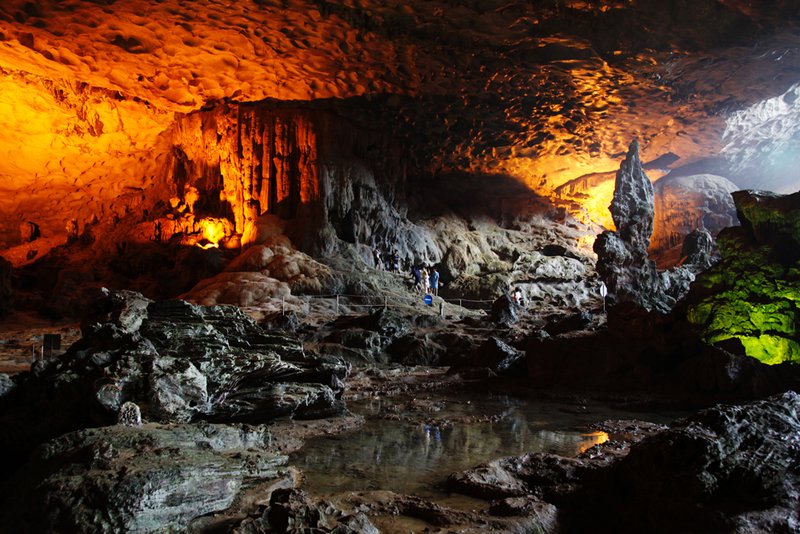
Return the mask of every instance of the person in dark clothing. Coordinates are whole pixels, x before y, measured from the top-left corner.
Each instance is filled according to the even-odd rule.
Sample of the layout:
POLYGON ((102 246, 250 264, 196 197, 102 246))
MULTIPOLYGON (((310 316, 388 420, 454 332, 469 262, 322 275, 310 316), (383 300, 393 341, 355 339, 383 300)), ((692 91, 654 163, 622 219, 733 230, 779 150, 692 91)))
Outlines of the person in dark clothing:
POLYGON ((420 292, 422 291, 422 273, 421 268, 417 265, 413 265, 411 270, 414 280, 414 290, 420 292))
POLYGON ((437 269, 434 267, 431 272, 429 276, 430 276, 430 286, 431 292, 434 296, 438 296, 438 292, 439 282, 440 275, 437 269))

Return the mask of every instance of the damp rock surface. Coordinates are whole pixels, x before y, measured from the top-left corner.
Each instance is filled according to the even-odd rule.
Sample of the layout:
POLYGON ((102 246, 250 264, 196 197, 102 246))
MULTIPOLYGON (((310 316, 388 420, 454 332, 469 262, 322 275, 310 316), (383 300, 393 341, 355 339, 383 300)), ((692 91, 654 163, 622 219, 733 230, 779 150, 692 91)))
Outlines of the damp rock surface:
POLYGON ((69 433, 41 445, 29 460, 3 488, 6 499, 2 512, 4 528, 25 531, 110 532, 114 531, 137 532, 177 531, 185 528, 193 518, 230 507, 241 489, 256 482, 281 477, 287 457, 270 451, 270 434, 265 427, 240 425, 189 424, 167 425, 151 423, 136 427, 117 425, 69 433))
POLYGON ((792 532, 800 525, 800 511, 797 507, 800 489, 797 471, 800 466, 800 396, 792 391, 745 405, 717 405, 673 424, 670 429, 632 446, 630 454, 613 466, 597 485, 588 485, 582 497, 597 496, 597 510, 607 510, 611 524, 625 530, 705 532, 792 532))

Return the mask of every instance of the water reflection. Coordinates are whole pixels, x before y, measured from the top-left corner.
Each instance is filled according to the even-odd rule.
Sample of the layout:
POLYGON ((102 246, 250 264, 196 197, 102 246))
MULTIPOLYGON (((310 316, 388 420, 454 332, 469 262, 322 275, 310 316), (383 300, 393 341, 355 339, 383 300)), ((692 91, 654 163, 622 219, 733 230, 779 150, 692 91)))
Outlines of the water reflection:
MULTIPOLYGON (((306 473, 306 488, 316 493, 383 489, 435 497, 440 491, 437 487, 449 474, 499 457, 540 451, 573 456, 609 438, 604 432, 586 432, 587 424, 607 418, 645 418, 641 413, 633 414, 617 411, 607 407, 593 407, 590 412, 565 413, 562 406, 550 403, 528 402, 507 397, 463 398, 451 395, 437 398, 435 413, 393 410, 391 421, 377 415, 386 413, 388 407, 384 403, 398 400, 369 402, 354 408, 368 416, 368 424, 354 433, 311 440, 291 461, 306 473)), ((655 422, 666 422, 667 417, 648 417, 655 422)))

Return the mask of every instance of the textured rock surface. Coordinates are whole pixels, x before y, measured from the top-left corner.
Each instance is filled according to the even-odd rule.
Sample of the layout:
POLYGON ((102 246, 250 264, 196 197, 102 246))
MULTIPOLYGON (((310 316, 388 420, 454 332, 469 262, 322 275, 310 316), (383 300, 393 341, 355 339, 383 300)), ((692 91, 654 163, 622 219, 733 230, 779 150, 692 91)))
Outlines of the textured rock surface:
POLYGON ((713 238, 708 231, 701 229, 697 229, 687 234, 681 248, 681 256, 685 258, 684 263, 691 271, 699 273, 706 270, 719 260, 719 251, 713 238))
MULTIPOLYGON (((569 329, 560 335, 544 336, 537 334, 529 335, 525 344, 530 384, 538 388, 580 391, 636 391, 667 399, 685 398, 688 402, 705 404, 724 401, 744 401, 761 398, 791 389, 800 389, 800 366, 789 363, 771 367, 744 355, 744 348, 722 344, 710 348, 679 312, 669 315, 653 312, 647 313, 641 307, 629 303, 609 308, 607 327, 599 328, 596 323, 587 323, 579 316, 574 316, 569 329)), ((557 334, 562 321, 557 320, 544 326, 557 334)))
POLYGON ((747 354, 764 362, 773 364, 788 361, 800 361, 800 338, 797 327, 800 311, 797 304, 800 291, 800 273, 796 264, 800 255, 800 232, 797 225, 800 220, 800 193, 783 196, 767 193, 742 191, 733 194, 742 226, 724 231, 718 238, 722 260, 699 278, 690 298, 691 304, 688 310, 688 319, 701 328, 705 340, 711 343, 739 340, 747 354))
POLYGON ((597 425, 613 438, 591 448, 574 459, 539 453, 497 460, 451 476, 447 484, 451 489, 484 499, 494 499, 527 496, 558 507, 559 532, 585 532, 601 523, 603 532, 794 532, 800 523, 800 511, 797 507, 800 485, 796 470, 800 465, 800 396, 792 391, 746 405, 719 405, 672 424, 669 428, 648 424, 607 422, 597 425))
POLYGON ((651 242, 651 252, 658 252, 681 246, 686 236, 694 230, 702 228, 715 237, 722 229, 737 225, 736 211, 731 194, 740 188, 725 177, 704 174, 687 176, 673 177, 667 176, 654 183, 655 214, 653 235, 651 242))
MULTIPOLYGON (((572 188, 568 197, 572 210, 603 218, 609 186, 582 179, 612 170, 634 123, 649 152, 685 164, 720 152, 726 117, 734 123, 729 140, 736 147, 748 147, 753 124, 729 113, 773 96, 791 107, 798 57, 785 51, 797 48, 796 7, 790 0, 780 0, 767 5, 701 0, 687 7, 682 0, 603 4, 576 1, 517 4, 493 0, 456 5, 440 0, 398 4, 372 0, 349 6, 300 0, 189 6, 173 0, 153 4, 131 0, 107 5, 78 0, 67 6, 54 0, 8 0, 0 8, 3 127, 0 131, 1 171, 9 192, 0 198, 0 248, 23 247, 8 254, 25 263, 28 252, 41 255, 78 229, 79 236, 96 231, 112 246, 123 242, 113 227, 140 241, 155 238, 153 221, 158 218, 191 226, 205 216, 244 236, 252 212, 292 213, 306 199, 325 196, 322 186, 342 178, 361 182, 352 197, 371 192, 363 170, 387 185, 387 173, 402 166, 412 170, 418 186, 428 189, 428 178, 453 171, 486 175, 495 184, 510 177, 543 194, 574 179, 590 186, 572 188), (328 168, 324 145, 351 142, 350 133, 312 128, 307 115, 253 104, 267 99, 289 102, 354 103, 357 111, 340 115, 364 122, 372 134, 353 156, 366 164, 328 168), (402 134, 410 150, 399 166, 372 167, 375 152, 388 161, 404 142, 372 143, 386 132, 402 134), (43 235, 36 247, 23 246, 19 226, 29 221, 39 224, 43 235), (166 219, 172 199, 184 200, 199 193, 192 218, 185 208, 177 218, 166 219)), ((329 202, 344 206, 336 217, 345 229, 364 230, 376 222, 349 211, 345 195, 329 202)), ((761 133, 777 123, 757 113, 761 133)), ((744 172, 737 177, 751 184, 756 173, 744 172)), ((436 194, 446 187, 443 181, 432 181, 436 194)))
POLYGON ((593 247, 598 257, 596 270, 608 288, 608 298, 612 303, 633 302, 646 308, 667 312, 673 307, 677 299, 685 294, 694 275, 686 269, 678 268, 671 272, 658 273, 655 263, 647 256, 653 227, 654 208, 653 203, 653 186, 643 170, 640 159, 638 141, 633 141, 616 177, 614 195, 610 209, 617 231, 606 231, 599 235, 593 247))
POLYGON ((582 496, 594 500, 597 511, 608 511, 609 527, 627 531, 692 532, 793 532, 800 526, 800 511, 797 506, 800 495, 800 480, 797 475, 800 464, 800 396, 792 391, 747 405, 716 406, 673 424, 669 430, 647 439, 632 447, 630 454, 613 467, 596 485, 588 485, 582 496))
POLYGON ((144 301, 139 294, 128 293, 110 293, 108 308, 102 307, 101 318, 112 317, 108 322, 87 322, 83 337, 61 357, 38 362, 30 375, 22 375, 13 393, 3 397, 3 444, 10 450, 22 451, 43 439, 79 428, 115 422, 120 408, 126 401, 136 402, 147 421, 186 421, 200 419, 227 421, 265 422, 281 416, 317 417, 341 413, 344 404, 339 399, 349 367, 337 359, 305 355, 298 338, 266 332, 237 308, 196 306, 183 301, 151 302, 145 310, 139 307, 144 301))
POLYGON ((175 531, 185 528, 193 518, 228 508, 243 487, 279 476, 287 458, 269 451, 270 433, 263 427, 216 425, 202 423, 194 425, 167 425, 149 424, 137 427, 115 426, 77 431, 45 443, 3 488, 6 499, 2 512, 4 528, 18 531, 125 532, 175 531))

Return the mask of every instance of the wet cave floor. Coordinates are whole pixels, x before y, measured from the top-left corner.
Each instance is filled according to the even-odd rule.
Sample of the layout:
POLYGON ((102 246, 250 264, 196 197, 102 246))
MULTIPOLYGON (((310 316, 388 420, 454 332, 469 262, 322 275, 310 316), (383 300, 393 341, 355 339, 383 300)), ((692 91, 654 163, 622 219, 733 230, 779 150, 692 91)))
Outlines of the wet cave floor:
MULTIPOLYGON (((301 447, 291 453, 289 463, 303 472, 301 488, 315 497, 330 498, 349 492, 375 492, 388 491, 422 498, 451 508, 474 511, 487 506, 487 502, 447 491, 446 482, 449 475, 500 458, 536 452, 550 453, 571 458, 611 438, 607 433, 597 429, 596 424, 609 420, 626 420, 665 424, 688 414, 674 409, 643 411, 626 408, 623 403, 596 401, 572 395, 557 400, 497 392, 504 388, 487 388, 484 382, 458 383, 458 375, 449 374, 446 368, 400 368, 379 373, 392 375, 387 384, 405 383, 407 391, 385 395, 379 390, 372 393, 350 391, 349 409, 362 424, 332 425, 329 430, 312 432, 301 447)), ((316 423, 295 421, 291 433, 307 427, 314 427, 316 423)))

